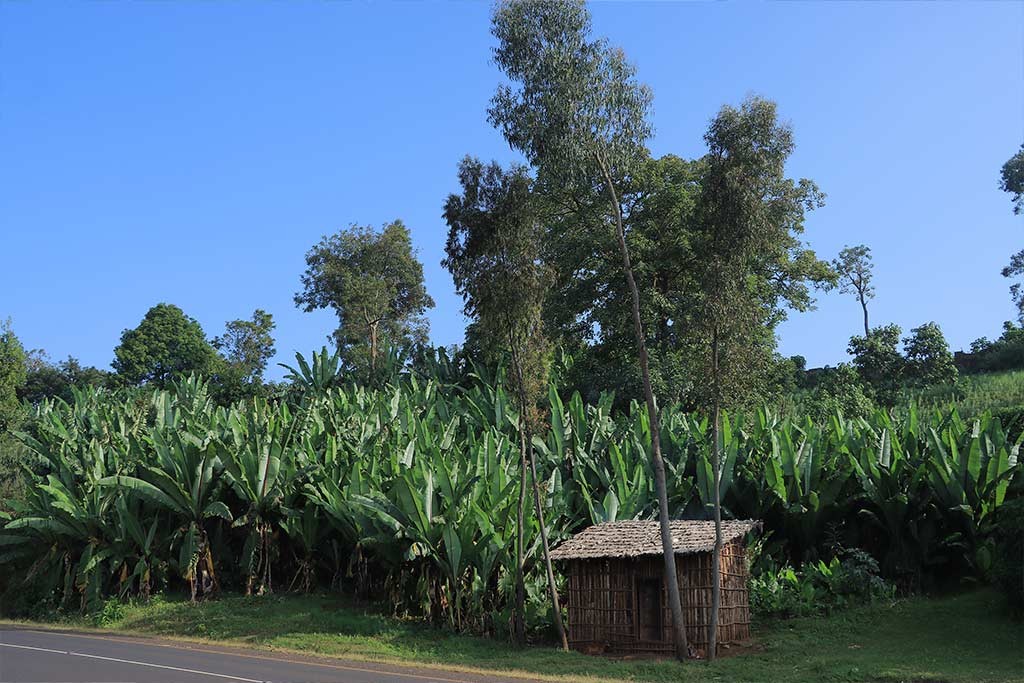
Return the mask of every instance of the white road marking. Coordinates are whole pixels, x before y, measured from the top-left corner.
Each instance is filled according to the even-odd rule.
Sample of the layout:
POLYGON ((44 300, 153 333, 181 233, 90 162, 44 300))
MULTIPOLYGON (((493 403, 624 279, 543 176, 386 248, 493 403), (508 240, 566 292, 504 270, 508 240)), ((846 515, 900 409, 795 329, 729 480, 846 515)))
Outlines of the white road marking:
POLYGON ((96 655, 83 653, 30 646, 0 643, 0 647, 5 647, 22 649, 75 656, 135 665, 176 671, 200 675, 240 681, 247 683, 270 683, 270 682, 246 678, 238 676, 152 663, 96 655))
MULTIPOLYGON (((27 632, 45 635, 59 635, 65 637, 99 640, 105 642, 134 644, 149 647, 159 647, 174 650, 194 652, 293 664, 308 667, 317 667, 348 671, 353 671, 425 680, 431 683, 472 683, 466 679, 456 679, 397 671, 381 670, 327 662, 307 661, 299 661, 280 656, 271 656, 239 652, 229 652, 221 650, 205 649, 188 643, 174 644, 151 642, 142 642, 124 637, 99 636, 48 630, 27 629, 27 632)), ((510 677, 526 680, 535 680, 521 675, 515 675, 510 677)), ((285 651, 281 655, 290 654, 285 651)))

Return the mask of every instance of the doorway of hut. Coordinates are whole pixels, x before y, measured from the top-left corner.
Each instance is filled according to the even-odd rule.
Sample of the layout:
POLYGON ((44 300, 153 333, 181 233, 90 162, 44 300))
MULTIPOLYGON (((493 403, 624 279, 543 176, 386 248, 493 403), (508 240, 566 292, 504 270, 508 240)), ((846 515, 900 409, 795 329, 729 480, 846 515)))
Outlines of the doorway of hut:
POLYGON ((649 642, 662 640, 662 578, 636 578, 638 629, 639 640, 649 642))

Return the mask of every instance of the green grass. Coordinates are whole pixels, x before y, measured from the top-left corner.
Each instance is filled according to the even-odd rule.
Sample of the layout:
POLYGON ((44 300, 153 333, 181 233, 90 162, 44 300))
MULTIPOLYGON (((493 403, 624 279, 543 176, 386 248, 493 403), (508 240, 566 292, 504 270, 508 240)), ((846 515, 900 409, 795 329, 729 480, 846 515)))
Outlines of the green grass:
POLYGON ((567 680, 692 681, 845 681, 993 682, 1024 681, 1024 625, 1007 617, 1000 596, 990 591, 980 591, 942 599, 915 598, 891 604, 863 607, 825 618, 808 618, 755 625, 756 647, 747 653, 723 658, 713 664, 645 659, 626 660, 562 653, 552 648, 535 646, 519 651, 502 642, 452 634, 366 612, 328 596, 243 598, 231 597, 195 606, 179 601, 156 600, 148 605, 130 605, 113 615, 105 630, 173 637, 191 637, 214 642, 246 645, 355 659, 414 664, 527 676, 560 677, 567 680))

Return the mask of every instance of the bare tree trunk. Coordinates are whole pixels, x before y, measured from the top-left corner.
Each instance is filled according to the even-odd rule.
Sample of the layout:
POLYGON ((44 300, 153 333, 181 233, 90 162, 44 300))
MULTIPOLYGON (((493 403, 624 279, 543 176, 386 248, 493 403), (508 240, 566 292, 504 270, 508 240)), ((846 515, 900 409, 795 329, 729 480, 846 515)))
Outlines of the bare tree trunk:
POLYGON ((525 590, 524 571, 525 559, 524 536, 524 520, 527 474, 527 453, 525 432, 521 430, 520 437, 520 471, 521 477, 517 507, 517 517, 516 546, 517 550, 515 584, 515 605, 513 614, 515 643, 521 647, 525 645, 525 590))
POLYGON ((865 335, 865 339, 869 338, 870 333, 868 317, 868 311, 866 301, 863 292, 859 292, 859 296, 860 302, 862 306, 863 312, 864 327, 865 335))
POLYGON ((560 602, 550 556, 550 552, 541 499, 536 464, 535 452, 533 448, 527 413, 529 406, 522 366, 518 352, 518 347, 510 328, 510 348, 516 376, 520 407, 520 427, 521 439, 525 440, 528 452, 536 514, 541 536, 544 564, 547 576, 549 592, 553 605, 553 617, 557 633, 563 650, 568 651, 567 635, 561 617, 560 602))
POLYGON ((377 350, 378 340, 377 336, 378 332, 378 322, 374 322, 369 325, 371 348, 371 371, 376 369, 377 350))
POLYGON ((550 557, 549 547, 542 506, 536 466, 536 460, 534 450, 531 443, 528 447, 536 512, 540 529, 543 553, 550 593, 553 605, 553 617, 563 652, 569 650, 566 632, 561 618, 560 603, 554 574, 550 557))
POLYGON ((720 484, 721 480, 721 453, 719 445, 720 425, 720 410, 719 345, 717 328, 712 335, 712 374, 713 392, 712 453, 715 543, 712 559, 712 600, 708 639, 707 661, 713 661, 716 657, 721 587, 720 566, 720 555, 722 547, 721 504, 720 484))
POLYGON ((659 518, 669 604, 673 621, 674 643, 677 660, 685 660, 688 654, 688 644, 677 577, 674 550, 671 534, 665 470, 660 443, 660 429, 658 411, 650 379, 648 357, 640 312, 639 292, 635 281, 624 230, 621 207, 608 167, 603 158, 598 153, 597 160, 603 173, 613 209, 622 261, 627 283, 631 296, 633 322, 650 425, 652 444, 652 460, 659 506, 659 518))

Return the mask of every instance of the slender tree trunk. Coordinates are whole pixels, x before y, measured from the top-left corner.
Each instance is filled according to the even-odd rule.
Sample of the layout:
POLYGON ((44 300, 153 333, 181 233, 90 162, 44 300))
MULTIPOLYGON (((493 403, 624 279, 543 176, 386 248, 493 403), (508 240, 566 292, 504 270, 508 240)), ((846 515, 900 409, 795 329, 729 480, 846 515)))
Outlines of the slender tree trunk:
POLYGON ((526 392, 525 381, 517 344, 510 329, 510 348, 516 376, 520 407, 521 439, 525 439, 528 452, 536 516, 539 526, 542 545, 543 556, 553 610, 553 617, 557 633, 563 650, 569 651, 567 637, 561 616, 560 605, 556 582, 550 557, 550 552, 537 473, 535 453, 532 444, 532 437, 527 414, 529 404, 526 392))
POLYGON ((374 322, 369 324, 371 351, 371 370, 375 371, 376 367, 378 336, 378 322, 374 322))
POLYGON ((716 656, 721 587, 720 564, 720 555, 722 547, 721 504, 720 484, 721 480, 721 451, 719 446, 720 426, 720 409, 719 344, 717 328, 712 334, 712 376, 713 392, 712 453, 715 543, 712 559, 712 600, 708 639, 707 661, 713 661, 716 656))
POLYGON ((611 200, 626 280, 631 296, 631 307, 646 403, 649 417, 652 443, 652 462, 659 505, 659 517, 668 599, 673 621, 674 643, 677 660, 685 660, 688 654, 688 643, 677 577, 674 549, 671 534, 665 470, 660 443, 660 430, 658 410, 650 379, 648 356, 640 313, 640 298, 634 276, 624 230, 621 206, 607 165, 598 154, 597 160, 604 175, 606 188, 611 200))
POLYGON ((870 334, 869 322, 868 317, 868 311, 866 301, 864 296, 862 292, 860 292, 859 295, 860 302, 862 306, 863 312, 864 329, 865 333, 865 339, 867 339, 870 334))
POLYGON ((569 650, 566 632, 561 618, 560 603, 554 574, 550 557, 549 546, 538 481, 535 453, 531 443, 528 447, 536 512, 539 525, 544 559, 549 589, 553 605, 553 616, 556 629, 563 651, 569 650))
POLYGON ((527 475, 527 452, 525 431, 521 430, 520 437, 520 471, 521 477, 517 507, 516 547, 517 551, 516 561, 514 623, 514 636, 516 645, 521 647, 525 645, 525 588, 524 571, 525 559, 524 536, 524 521, 527 475))

